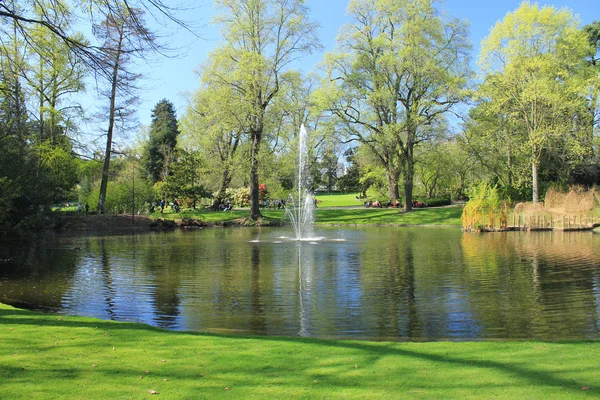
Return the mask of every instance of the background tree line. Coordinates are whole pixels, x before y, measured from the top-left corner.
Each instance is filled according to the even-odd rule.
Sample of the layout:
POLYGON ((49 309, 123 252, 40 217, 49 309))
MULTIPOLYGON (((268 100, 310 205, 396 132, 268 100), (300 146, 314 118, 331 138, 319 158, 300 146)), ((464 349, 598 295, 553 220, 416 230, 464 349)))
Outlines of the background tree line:
POLYGON ((100 212, 146 210, 160 198, 181 199, 196 207, 201 198, 210 197, 213 208, 232 196, 232 190, 246 190, 250 209, 249 218, 260 219, 260 204, 264 197, 285 198, 295 184, 296 141, 302 123, 312 132, 310 154, 313 189, 354 191, 370 198, 402 200, 406 211, 411 211, 413 198, 465 199, 472 184, 483 181, 498 185, 506 198, 539 201, 548 186, 600 182, 597 146, 600 26, 597 22, 583 27, 570 11, 524 3, 492 27, 479 55, 479 77, 472 68, 467 22, 451 17, 436 0, 350 0, 348 6, 349 24, 341 28, 336 48, 325 55, 319 72, 305 74, 294 69, 294 63, 304 55, 321 49, 314 23, 303 0, 216 0, 219 12, 213 21, 222 28, 222 39, 206 60, 200 60, 199 89, 191 96, 189 106, 178 121, 173 105, 166 98, 154 107, 151 126, 140 129, 137 142, 117 149, 116 138, 135 129, 134 114, 139 90, 132 62, 162 48, 160 42, 144 23, 144 11, 157 6, 179 24, 173 9, 157 1, 90 2, 88 18, 93 24, 93 38, 71 30, 74 18, 81 18, 66 0, 26 1, 0 3, 0 139, 3 150, 0 155, 0 223, 3 232, 36 218, 53 203, 67 200, 85 202, 100 212), (80 129, 85 116, 75 99, 91 75, 97 78, 104 107, 100 112, 103 146, 83 157, 80 129))

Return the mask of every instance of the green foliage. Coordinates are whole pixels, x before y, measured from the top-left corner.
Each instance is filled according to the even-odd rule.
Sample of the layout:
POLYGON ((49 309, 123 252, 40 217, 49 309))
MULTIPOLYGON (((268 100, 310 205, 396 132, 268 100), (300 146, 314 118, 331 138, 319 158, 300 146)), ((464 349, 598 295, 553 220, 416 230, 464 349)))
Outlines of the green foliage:
MULTIPOLYGON (((105 202, 105 208, 106 212, 115 213, 131 213, 135 208, 135 213, 148 212, 151 204, 156 201, 155 189, 147 180, 143 179, 143 173, 134 161, 123 160, 119 160, 119 162, 113 163, 112 172, 115 178, 108 182, 107 195, 105 202)), ((93 188, 85 199, 85 202, 89 204, 90 211, 97 209, 100 187, 97 181, 93 188)))
POLYGON ((452 201, 448 198, 431 198, 427 199, 422 200, 427 206, 428 207, 434 207, 447 206, 452 204, 452 201))
POLYGON ((63 148, 52 145, 49 141, 37 144, 34 148, 36 155, 39 160, 40 184, 44 186, 41 190, 45 192, 48 197, 48 202, 53 202, 65 199, 77 182, 77 162, 70 152, 63 148))
POLYGON ((195 207, 200 199, 210 197, 210 193, 200 182, 199 169, 203 165, 198 152, 189 152, 179 149, 176 153, 176 159, 170 164, 170 173, 163 182, 158 182, 154 185, 157 193, 161 193, 159 197, 164 198, 172 199, 176 198, 184 201, 188 205, 195 207))
POLYGON ((14 203, 20 191, 18 187, 6 176, 0 176, 0 194, 1 192, 0 201, 0 237, 10 231, 10 226, 14 211, 14 203))
POLYGON ((504 19, 496 24, 482 44, 480 63, 487 75, 479 91, 479 98, 486 103, 488 113, 506 134, 514 146, 522 146, 530 167, 534 203, 539 199, 539 168, 545 154, 553 150, 559 159, 566 153, 573 160, 584 158, 591 152, 590 137, 590 115, 587 109, 587 100, 583 94, 589 91, 593 76, 586 61, 592 50, 587 36, 579 27, 579 21, 566 9, 557 10, 553 7, 541 7, 525 2, 516 10, 506 15, 504 19), (505 120, 509 126, 499 125, 505 120))
POLYGON ((369 199, 378 199, 382 201, 388 197, 388 191, 387 182, 385 178, 385 171, 383 167, 377 167, 367 166, 364 173, 359 181, 361 188, 369 199))
POLYGON ((462 224, 464 229, 472 230, 491 229, 506 229, 507 225, 507 203, 501 200, 499 191, 497 186, 490 186, 487 182, 483 181, 473 187, 469 196, 470 198, 463 210, 462 217, 462 224))
MULTIPOLYGON (((116 182, 112 181, 108 183, 108 189, 105 204, 105 211, 113 213, 126 213, 131 214, 134 206, 135 208, 135 213, 148 212, 149 205, 155 201, 154 191, 151 185, 139 177, 135 183, 135 190, 132 182, 127 182, 121 179, 116 182)), ((89 195, 86 200, 92 210, 96 209, 99 196, 99 187, 93 190, 89 195)))
POLYGON ((384 168, 389 181, 387 198, 398 197, 398 178, 403 175, 405 191, 411 197, 415 170, 415 148, 437 133, 428 128, 444 118, 445 114, 466 96, 466 86, 471 75, 468 52, 470 48, 466 25, 435 8, 439 4, 425 0, 376 1, 352 0, 347 8, 352 23, 342 28, 338 41, 338 50, 325 56, 327 75, 315 95, 316 103, 333 114, 343 133, 369 148, 384 168))
POLYGON ((102 171, 102 163, 98 160, 77 160, 77 175, 79 180, 77 197, 79 202, 83 204, 87 201, 94 187, 95 182, 100 179, 102 171))
POLYGON ((162 181, 164 182, 156 182, 153 186, 153 192, 155 196, 156 199, 162 199, 166 201, 166 200, 169 196, 167 182, 162 181))

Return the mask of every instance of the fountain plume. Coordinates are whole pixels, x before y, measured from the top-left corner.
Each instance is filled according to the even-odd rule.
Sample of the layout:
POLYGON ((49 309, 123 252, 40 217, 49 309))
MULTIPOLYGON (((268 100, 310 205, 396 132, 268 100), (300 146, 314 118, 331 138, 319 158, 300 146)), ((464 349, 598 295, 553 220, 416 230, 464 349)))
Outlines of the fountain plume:
POLYGON ((296 196, 290 195, 288 202, 291 207, 286 207, 286 214, 293 226, 297 240, 308 240, 314 237, 313 231, 314 219, 314 202, 312 194, 310 191, 310 181, 308 157, 309 135, 303 124, 300 128, 298 150, 297 192, 296 196))

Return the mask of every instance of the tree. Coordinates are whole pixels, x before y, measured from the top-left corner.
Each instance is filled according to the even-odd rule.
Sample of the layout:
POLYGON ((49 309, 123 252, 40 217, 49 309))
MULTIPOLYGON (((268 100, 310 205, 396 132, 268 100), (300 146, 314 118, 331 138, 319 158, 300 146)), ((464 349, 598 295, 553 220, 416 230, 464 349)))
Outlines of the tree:
POLYGON ((529 172, 527 165, 527 159, 525 138, 519 133, 523 128, 519 120, 515 118, 504 108, 495 106, 491 101, 481 99, 469 112, 469 116, 464 125, 464 139, 470 154, 476 159, 491 181, 511 190, 515 189, 520 192, 527 191, 529 172))
POLYGON ((222 25, 225 43, 212 54, 215 66, 224 63, 231 66, 228 72, 218 68, 209 71, 209 80, 220 85, 229 86, 243 99, 243 105, 239 111, 240 115, 246 115, 248 120, 248 131, 250 142, 250 177, 251 199, 250 219, 257 220, 261 216, 259 208, 259 156, 261 143, 265 129, 265 115, 273 100, 279 94, 281 76, 294 60, 318 47, 316 24, 308 21, 307 17, 308 11, 303 0, 218 0, 217 3, 223 11, 216 21, 222 25))
POLYGON ((108 100, 108 107, 106 111, 108 118, 107 138, 104 159, 104 164, 101 184, 99 194, 98 211, 103 214, 109 175, 109 171, 115 128, 125 131, 129 128, 128 124, 135 111, 133 107, 138 100, 135 94, 136 89, 135 82, 141 76, 133 72, 131 63, 133 57, 142 57, 153 46, 154 38, 144 26, 143 21, 143 13, 139 10, 129 8, 109 15, 101 24, 95 27, 95 34, 104 42, 102 47, 104 52, 105 63, 111 65, 112 72, 107 81, 107 88, 100 93, 108 100))
POLYGON ((200 182, 198 171, 202 166, 202 162, 197 151, 188 151, 181 149, 177 149, 177 155, 176 159, 172 164, 170 168, 170 173, 165 179, 165 191, 168 197, 173 197, 181 199, 185 199, 191 204, 194 209, 196 208, 196 203, 202 198, 210 197, 210 194, 200 182))
POLYGON ((345 160, 348 165, 346 169, 345 174, 339 177, 338 178, 337 182, 339 190, 343 192, 354 192, 360 190, 360 169, 356 157, 355 152, 355 148, 348 148, 343 154, 345 160))
POLYGON ((226 197, 226 192, 240 163, 240 156, 238 150, 243 142, 243 138, 248 126, 248 116, 239 110, 244 106, 243 99, 238 92, 230 86, 211 81, 210 74, 206 71, 213 71, 225 65, 215 65, 210 57, 201 76, 201 87, 195 94, 182 121, 187 147, 198 150, 206 160, 205 167, 212 177, 211 181, 216 184, 212 207, 216 210, 226 197))
MULTIPOLYGON (((12 22, 10 30, 18 31, 29 45, 39 48, 44 45, 37 42, 32 32, 33 27, 44 27, 48 29, 48 34, 63 42, 70 53, 98 76, 102 76, 107 79, 111 79, 113 72, 113 64, 105 57, 105 49, 88 41, 84 40, 82 36, 73 35, 63 26, 56 24, 55 14, 43 12, 36 14, 36 10, 42 3, 38 0, 21 0, 17 1, 0 1, 0 17, 12 22)), ((165 4, 164 0, 104 0, 100 1, 86 0, 79 3, 92 26, 110 16, 115 16, 120 14, 120 18, 124 18, 133 10, 147 10, 159 24, 173 23, 191 32, 190 26, 176 16, 176 12, 181 10, 177 7, 165 4)), ((63 0, 45 0, 44 6, 61 14, 65 13, 63 0)), ((145 23, 142 19, 130 18, 129 22, 138 32, 146 31, 145 23)), ((4 26, 0 26, 0 37, 7 36, 7 31, 4 26)), ((156 42, 149 41, 150 46, 155 50, 160 50, 156 42)))
POLYGON ((324 177, 324 184, 326 185, 328 192, 331 192, 336 181, 338 177, 338 157, 335 151, 335 148, 331 146, 327 146, 325 150, 320 163, 321 169, 323 173, 324 177))
POLYGON ((589 76, 585 70, 585 57, 590 54, 590 47, 585 34, 579 27, 579 22, 567 9, 557 10, 552 7, 541 7, 524 2, 517 10, 508 14, 492 28, 490 34, 482 43, 480 63, 487 76, 480 89, 480 97, 489 100, 491 108, 519 121, 526 139, 531 175, 533 202, 539 202, 539 184, 538 173, 543 154, 556 140, 576 152, 586 151, 580 145, 584 131, 582 121, 585 99, 582 95, 589 83, 589 76))
POLYGON ((326 56, 327 77, 318 95, 323 108, 329 109, 339 121, 352 140, 357 140, 370 148, 385 168, 388 185, 388 198, 399 198, 398 179, 403 177, 405 211, 411 211, 416 146, 430 139, 431 130, 426 128, 445 116, 464 98, 466 85, 470 77, 468 36, 466 23, 449 17, 435 7, 436 1, 424 0, 352 0, 347 10, 354 21, 343 29, 338 40, 339 51, 326 56))
POLYGON ((144 168, 152 183, 165 180, 169 173, 169 168, 170 164, 173 160, 174 152, 179 134, 178 123, 174 106, 170 101, 163 99, 152 109, 152 119, 149 134, 149 139, 144 150, 144 168))
MULTIPOLYGON (((40 25, 32 28, 30 34, 36 45, 32 46, 27 46, 29 66, 22 73, 37 98, 37 121, 39 132, 39 141, 48 140, 53 144, 57 135, 64 135, 72 127, 71 118, 82 113, 81 106, 65 101, 69 96, 85 89, 83 80, 86 72, 82 63, 70 52, 68 47, 45 26, 40 25)), ((34 5, 35 16, 40 17, 44 16, 56 26, 65 31, 74 23, 70 9, 61 1, 50 1, 46 0, 34 5)), ((86 43, 82 34, 78 33, 71 36, 82 43, 86 43)))

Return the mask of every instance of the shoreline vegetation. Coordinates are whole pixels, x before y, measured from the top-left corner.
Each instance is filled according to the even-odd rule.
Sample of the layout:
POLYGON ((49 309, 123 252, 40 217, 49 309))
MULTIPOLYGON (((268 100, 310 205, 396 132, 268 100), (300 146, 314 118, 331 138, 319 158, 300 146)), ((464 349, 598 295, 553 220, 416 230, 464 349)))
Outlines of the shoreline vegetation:
MULTIPOLYGON (((170 208, 166 208, 164 213, 156 212, 149 215, 110 214, 98 215, 83 215, 75 212, 65 213, 55 212, 53 220, 50 224, 54 230, 62 231, 98 229, 102 230, 123 229, 137 229, 142 230, 180 228, 184 229, 217 226, 280 226, 286 224, 284 210, 262 209, 263 218, 255 223, 248 219, 248 209, 236 209, 229 211, 204 211, 184 210, 180 212, 171 212, 170 208)), ((462 206, 457 204, 452 206, 418 209, 406 214, 395 208, 334 207, 318 208, 315 213, 315 226, 415 226, 460 227, 461 223, 462 206)))
MULTIPOLYGON (((46 225, 55 231, 116 230, 145 230, 178 228, 187 229, 210 227, 258 226, 282 226, 288 223, 284 209, 261 208, 262 218, 257 221, 249 220, 249 208, 237 208, 227 211, 217 211, 209 210, 204 206, 197 209, 186 209, 176 212, 168 205, 161 214, 160 210, 149 214, 130 215, 132 214, 107 214, 100 215, 77 212, 77 207, 56 208, 46 225)), ((316 196, 319 206, 315 210, 315 226, 383 226, 460 227, 463 204, 459 203, 441 207, 417 208, 407 214, 398 208, 368 208, 364 206, 364 199, 359 199, 356 193, 324 194, 316 196)))
POLYGON ((473 190, 472 196, 463 209, 462 218, 463 231, 484 232, 523 231, 596 231, 600 224, 600 193, 596 188, 588 189, 576 186, 565 192, 550 188, 545 195, 544 202, 521 202, 511 207, 508 201, 500 199, 497 187, 482 183, 473 190))
POLYGON ((53 398, 69 399, 90 398, 290 398, 407 398, 513 399, 518 398, 587 398, 600 390, 600 341, 540 342, 536 341, 436 342, 384 342, 310 339, 289 337, 270 337, 167 331, 141 324, 99 320, 93 318, 36 313, 0 304, 0 388, 3 398, 18 399, 53 398))

